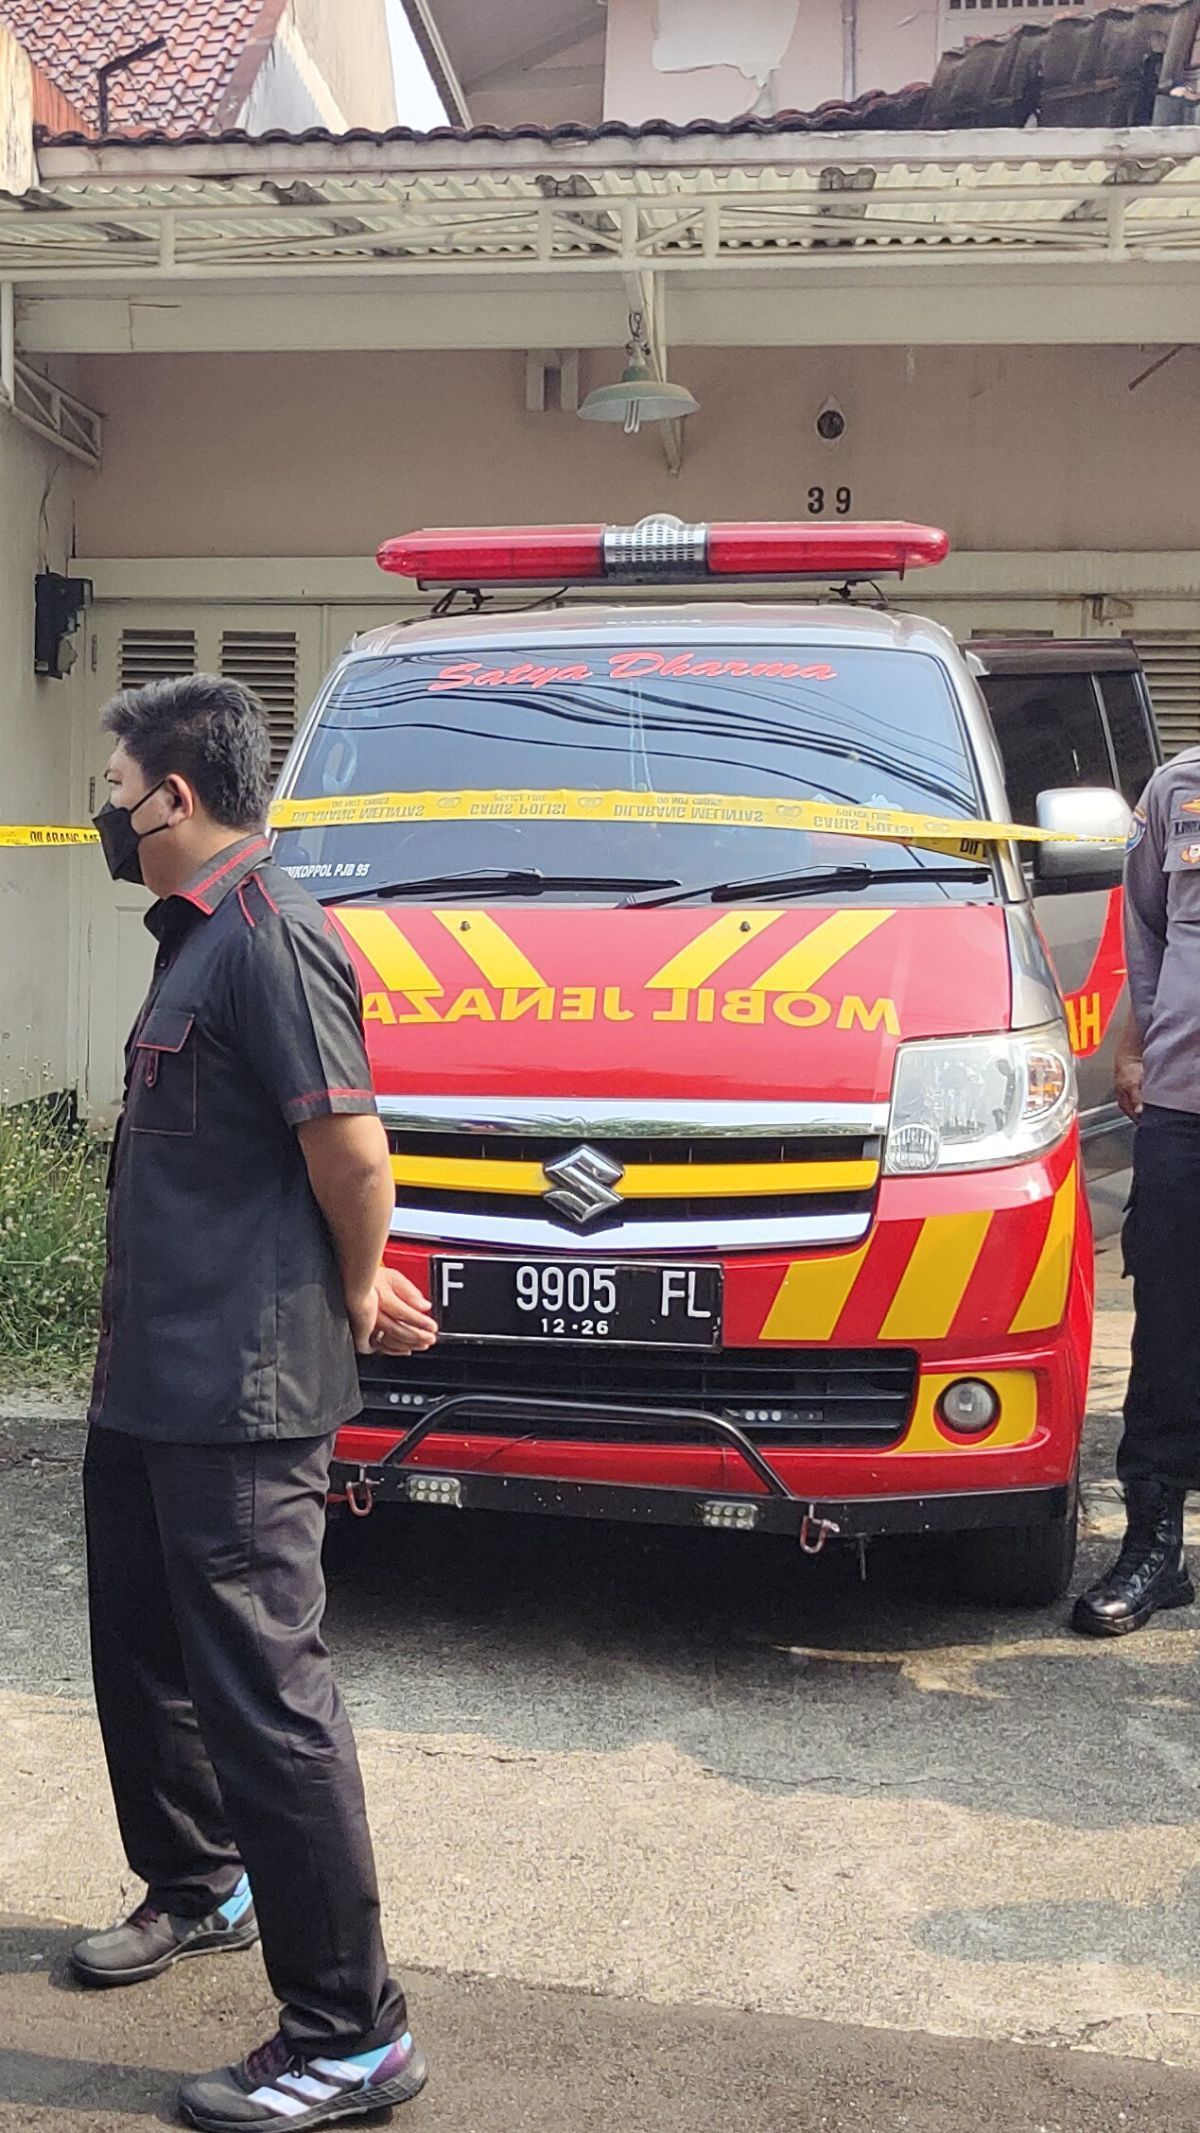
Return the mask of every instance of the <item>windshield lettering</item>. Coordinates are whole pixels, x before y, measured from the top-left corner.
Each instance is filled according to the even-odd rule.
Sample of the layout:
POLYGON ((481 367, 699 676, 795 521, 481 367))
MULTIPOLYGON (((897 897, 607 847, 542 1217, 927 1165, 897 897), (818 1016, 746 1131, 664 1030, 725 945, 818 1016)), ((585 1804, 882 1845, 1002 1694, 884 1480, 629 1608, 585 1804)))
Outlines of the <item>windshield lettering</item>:
POLYGON ((482 688, 518 687, 536 689, 567 682, 621 681, 654 678, 723 678, 776 679, 827 682, 837 679, 837 669, 826 662, 807 664, 785 660, 701 657, 689 649, 675 653, 626 648, 609 654, 605 667, 578 662, 566 665, 542 665, 527 661, 509 667, 487 666, 479 661, 455 661, 441 667, 428 684, 430 693, 445 693, 467 687, 482 688))

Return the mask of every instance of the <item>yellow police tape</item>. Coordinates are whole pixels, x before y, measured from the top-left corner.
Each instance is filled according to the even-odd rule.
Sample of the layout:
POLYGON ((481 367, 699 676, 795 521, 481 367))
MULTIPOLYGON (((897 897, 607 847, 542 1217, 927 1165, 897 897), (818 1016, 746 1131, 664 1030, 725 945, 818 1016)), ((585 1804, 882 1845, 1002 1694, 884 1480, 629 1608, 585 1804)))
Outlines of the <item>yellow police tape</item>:
MULTIPOLYGON (((270 824, 277 829, 439 821, 590 821, 802 831, 890 840, 964 858, 984 857, 988 845, 1010 841, 1060 841, 1057 833, 1010 823, 958 819, 834 803, 722 795, 664 794, 563 789, 558 791, 442 791, 356 795, 280 801, 271 809, 270 824)), ((1102 841, 1120 846, 1121 837, 1102 841)))
POLYGON ((55 847, 84 845, 99 842, 95 829, 74 826, 40 827, 0 825, 0 848, 17 847, 55 847))
MULTIPOLYGON (((364 794, 278 801, 270 811, 269 824, 275 830, 458 821, 573 821, 802 831, 894 841, 964 859, 983 858, 989 845, 1011 841, 1084 841, 1074 836, 1011 823, 951 818, 824 802, 720 795, 665 794, 565 789, 554 791, 445 790, 364 794)), ((0 847, 85 845, 97 841, 93 828, 0 826, 0 847)), ((1123 840, 1115 837, 1094 841, 1119 846, 1123 840)))

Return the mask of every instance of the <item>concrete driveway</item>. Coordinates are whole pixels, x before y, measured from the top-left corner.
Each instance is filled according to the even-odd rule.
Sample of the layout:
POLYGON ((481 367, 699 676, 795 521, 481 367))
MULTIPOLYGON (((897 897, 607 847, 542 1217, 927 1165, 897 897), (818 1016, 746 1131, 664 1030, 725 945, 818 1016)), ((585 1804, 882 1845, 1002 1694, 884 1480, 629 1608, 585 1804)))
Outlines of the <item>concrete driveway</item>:
MULTIPOLYGON (((414 2130, 546 2127, 881 2129, 1079 2133, 1200 2123, 1200 1818, 1195 1617, 1185 1611, 1112 1648, 1070 1638, 1057 1618, 952 1609, 915 1578, 911 1557, 881 1553, 864 1585, 852 1560, 802 1561, 789 1546, 747 1538, 498 1522, 433 1512, 393 1514, 339 1529, 330 1552, 331 1637, 363 1752, 395 1958, 411 1978, 415 2015, 436 2059, 436 2082, 405 2120, 414 2130)), ((124 1879, 88 1694, 75 1423, 14 1415, 0 1437, 0 1903, 0 2127, 116 2133, 166 2113, 177 2072, 230 2056, 273 2026, 258 1955, 185 1967, 154 1985, 98 1999, 69 1989, 60 1969, 65 1928, 108 1920, 137 1895, 124 1879)), ((1089 1440, 1089 1570, 1121 1523, 1110 1470, 1129 1321, 1106 1260, 1089 1440)))

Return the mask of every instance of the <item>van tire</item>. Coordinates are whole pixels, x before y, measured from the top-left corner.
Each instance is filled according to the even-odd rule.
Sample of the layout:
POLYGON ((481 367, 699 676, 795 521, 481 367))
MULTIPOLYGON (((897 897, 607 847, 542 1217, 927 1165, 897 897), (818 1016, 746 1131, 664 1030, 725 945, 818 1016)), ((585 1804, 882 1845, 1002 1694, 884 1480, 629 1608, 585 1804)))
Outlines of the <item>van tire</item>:
POLYGON ((948 1548, 950 1578, 957 1593, 969 1601, 1000 1608, 1042 1608, 1058 1603, 1069 1590, 1075 1561, 1079 1520, 1078 1474, 1071 1480, 1067 1510, 1052 1520, 962 1533, 952 1539, 948 1548))

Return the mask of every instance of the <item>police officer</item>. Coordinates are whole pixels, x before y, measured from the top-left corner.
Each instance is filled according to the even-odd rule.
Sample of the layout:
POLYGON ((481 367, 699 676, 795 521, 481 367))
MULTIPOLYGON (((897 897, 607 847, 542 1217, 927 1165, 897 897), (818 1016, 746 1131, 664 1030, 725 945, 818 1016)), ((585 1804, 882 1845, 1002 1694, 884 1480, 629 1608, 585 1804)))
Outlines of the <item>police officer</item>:
POLYGON ((1076 1603, 1073 1626, 1088 1635, 1111 1636, 1137 1630, 1158 1610, 1188 1606, 1195 1597, 1184 1554, 1183 1523, 1186 1491, 1200 1486, 1200 1256, 1195 1243, 1196 1208, 1200 1203, 1200 749, 1178 755, 1154 774, 1133 817, 1125 865, 1125 933, 1131 1015, 1117 1051, 1117 1092, 1123 1109, 1136 1121, 1132 1198, 1124 1233, 1125 1269, 1133 1276, 1135 1316, 1131 1368, 1116 1468, 1125 1490, 1127 1529, 1116 1563, 1076 1603))
POLYGON ((270 743, 261 707, 235 683, 202 674, 121 694, 107 708, 110 802, 95 820, 111 874, 155 891, 146 922, 158 946, 152 982, 127 1048, 126 1091, 110 1169, 107 1265, 84 1476, 93 1672, 103 1740, 125 1854, 147 1895, 121 1926, 83 1938, 72 1952, 77 1977, 93 1986, 139 1983, 184 1958, 245 1948, 258 1939, 281 2010, 278 2034, 237 2064, 181 2084, 182 2115, 199 2128, 308 2127, 415 2096, 426 2076, 381 1939, 377 1882, 354 1742, 321 1640, 324 1501, 333 1431, 360 1410, 354 1350, 408 1354, 436 1337, 425 1298, 380 1262, 395 1200, 385 1136, 373 1100, 354 969, 321 908, 272 861, 265 829, 270 743))

